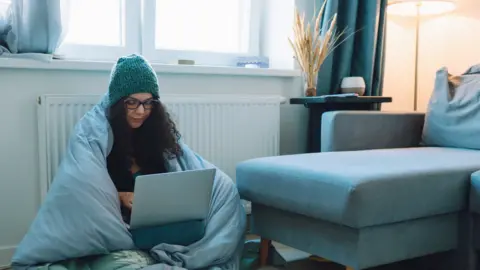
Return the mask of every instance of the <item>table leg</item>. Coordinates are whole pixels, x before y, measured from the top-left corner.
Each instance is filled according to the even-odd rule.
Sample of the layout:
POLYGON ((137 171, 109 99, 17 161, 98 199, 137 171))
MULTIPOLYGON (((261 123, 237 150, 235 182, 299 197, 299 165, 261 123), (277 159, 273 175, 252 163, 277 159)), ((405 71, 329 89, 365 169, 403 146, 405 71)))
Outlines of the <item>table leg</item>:
POLYGON ((265 266, 267 265, 269 250, 271 244, 271 240, 265 239, 266 238, 261 238, 260 253, 260 266, 265 266))

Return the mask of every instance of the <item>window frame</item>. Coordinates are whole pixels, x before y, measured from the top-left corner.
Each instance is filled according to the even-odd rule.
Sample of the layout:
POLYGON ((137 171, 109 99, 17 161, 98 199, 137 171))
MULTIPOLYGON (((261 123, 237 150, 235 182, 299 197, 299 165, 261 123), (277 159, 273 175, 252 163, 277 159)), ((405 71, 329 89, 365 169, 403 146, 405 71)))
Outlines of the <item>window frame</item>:
POLYGON ((56 57, 75 60, 109 61, 115 60, 119 57, 133 53, 140 53, 140 42, 141 38, 140 34, 141 26, 141 5, 140 1, 120 0, 122 8, 121 20, 123 35, 122 46, 95 45, 75 44, 71 44, 65 43, 60 46, 55 53, 56 57))
POLYGON ((237 64, 236 58, 246 56, 251 56, 255 57, 260 55, 260 50, 261 18, 264 5, 263 0, 250 0, 248 14, 249 20, 248 37, 247 52, 242 54, 214 52, 175 50, 161 50, 155 48, 155 5, 156 0, 118 0, 122 2, 123 12, 122 11, 123 46, 92 45, 78 44, 62 44, 54 54, 58 58, 72 60, 95 61, 114 61, 122 56, 134 53, 142 54, 153 63, 166 64, 178 64, 178 60, 182 59, 195 60, 195 65, 216 66, 235 67, 237 64))

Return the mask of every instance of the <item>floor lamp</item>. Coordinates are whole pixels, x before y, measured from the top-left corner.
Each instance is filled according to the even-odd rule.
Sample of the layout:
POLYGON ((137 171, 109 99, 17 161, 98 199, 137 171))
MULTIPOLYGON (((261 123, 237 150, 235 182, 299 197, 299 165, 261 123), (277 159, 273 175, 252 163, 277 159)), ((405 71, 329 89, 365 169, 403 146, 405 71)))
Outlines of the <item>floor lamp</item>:
POLYGON ((414 87, 414 111, 417 111, 418 105, 418 67, 419 45, 419 40, 420 20, 422 16, 431 16, 444 14, 453 11, 456 7, 455 1, 451 0, 390 0, 387 9, 388 14, 403 16, 416 17, 415 42, 415 64, 414 87))

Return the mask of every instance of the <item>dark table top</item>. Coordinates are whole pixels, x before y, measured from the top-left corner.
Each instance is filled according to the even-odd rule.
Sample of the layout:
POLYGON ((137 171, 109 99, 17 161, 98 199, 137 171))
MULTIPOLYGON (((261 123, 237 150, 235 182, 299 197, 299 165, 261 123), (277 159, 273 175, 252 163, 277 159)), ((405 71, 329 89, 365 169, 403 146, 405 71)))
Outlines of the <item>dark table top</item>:
POLYGON ((316 104, 337 103, 387 103, 392 102, 392 97, 372 96, 350 96, 346 97, 340 96, 318 96, 316 97, 310 97, 290 98, 290 104, 296 104, 311 105, 316 104))

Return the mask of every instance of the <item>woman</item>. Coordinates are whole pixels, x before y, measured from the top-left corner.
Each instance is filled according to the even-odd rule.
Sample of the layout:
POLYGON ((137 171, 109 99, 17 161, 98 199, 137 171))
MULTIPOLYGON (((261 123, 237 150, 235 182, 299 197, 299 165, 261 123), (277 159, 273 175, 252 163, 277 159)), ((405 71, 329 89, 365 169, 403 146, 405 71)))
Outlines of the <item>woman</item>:
POLYGON ((126 223, 130 223, 130 215, 132 204, 135 178, 141 174, 163 173, 167 171, 166 165, 167 159, 176 158, 181 155, 181 148, 178 143, 180 135, 165 108, 159 100, 159 90, 156 73, 144 58, 135 55, 120 58, 112 73, 108 93, 110 106, 108 116, 114 137, 114 142, 112 150, 107 158, 107 168, 111 178, 117 189, 120 199, 123 219, 126 223))
POLYGON ((18 246, 12 261, 16 269, 24 269, 48 263, 48 269, 57 268, 50 263, 60 262, 68 269, 88 268, 99 269, 139 268, 155 263, 154 269, 172 269, 173 265, 187 269, 209 269, 213 266, 223 269, 238 269, 243 244, 246 216, 236 187, 232 180, 220 170, 216 170, 210 210, 205 220, 148 227, 129 230, 119 216, 117 204, 122 204, 125 222, 129 222, 129 210, 132 206, 134 181, 136 174, 145 174, 203 169, 216 167, 178 140, 180 135, 160 102, 156 74, 148 63, 140 56, 132 55, 119 59, 112 72, 108 94, 83 117, 76 126, 74 135, 69 141, 68 148, 45 200, 29 230, 18 246), (119 195, 121 203, 116 201, 119 195), (113 148, 111 137, 113 131, 113 148), (117 189, 113 188, 112 180, 117 189))

